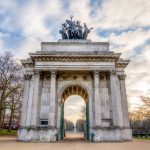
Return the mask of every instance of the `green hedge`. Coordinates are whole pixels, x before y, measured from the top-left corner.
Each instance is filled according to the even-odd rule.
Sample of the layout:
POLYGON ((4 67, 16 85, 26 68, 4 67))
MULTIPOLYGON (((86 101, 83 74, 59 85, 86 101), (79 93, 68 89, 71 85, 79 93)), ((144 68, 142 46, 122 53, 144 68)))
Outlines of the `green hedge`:
POLYGON ((136 139, 141 139, 146 140, 150 140, 150 137, 141 137, 137 136, 139 137, 133 137, 136 139))
POLYGON ((4 130, 0 130, 0 136, 7 135, 11 135, 16 136, 17 134, 17 130, 13 130, 9 131, 6 129, 2 129, 4 130))

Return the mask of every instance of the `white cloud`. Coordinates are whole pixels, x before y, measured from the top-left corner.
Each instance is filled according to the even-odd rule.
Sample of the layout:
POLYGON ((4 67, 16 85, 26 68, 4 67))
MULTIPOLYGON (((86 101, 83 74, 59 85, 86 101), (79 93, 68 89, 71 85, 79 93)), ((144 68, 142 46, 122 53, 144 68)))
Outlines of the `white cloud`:
POLYGON ((14 40, 13 33, 19 32, 20 40, 18 43, 15 41, 18 48, 16 50, 17 54, 15 55, 19 58, 24 58, 28 56, 28 52, 34 52, 40 49, 40 41, 57 41, 60 36, 58 32, 61 25, 65 20, 65 19, 69 19, 70 15, 74 15, 74 19, 80 20, 82 24, 85 22, 87 23, 88 27, 94 27, 94 29, 89 36, 93 41, 109 41, 111 45, 111 50, 123 53, 121 57, 127 58, 131 58, 131 61, 129 65, 126 70, 127 76, 127 84, 128 94, 138 96, 139 91, 146 92, 150 89, 150 76, 149 72, 150 60, 149 48, 150 48, 146 42, 150 39, 150 30, 143 28, 146 27, 150 27, 150 18, 149 20, 150 12, 150 1, 146 0, 108 0, 102 1, 101 6, 95 5, 91 6, 88 0, 79 0, 71 1, 67 0, 63 1, 59 0, 52 1, 54 0, 35 0, 20 2, 16 0, 13 1, 7 0, 0 2, 0 17, 2 16, 0 27, 0 31, 2 30, 10 32, 10 34, 6 33, 0 33, 0 46, 1 50, 5 51, 9 49, 10 45, 9 46, 5 44, 7 40, 14 40), (101 35, 98 35, 96 29, 100 29, 102 31, 106 29, 110 30, 110 35, 106 38, 101 35), (140 55, 136 53, 135 48, 140 46, 144 49, 140 51, 140 55), (113 29, 120 31, 121 29, 120 35, 112 30, 113 29), (66 7, 63 3, 67 3, 66 7), (91 16, 91 11, 93 13, 91 16))
POLYGON ((112 45, 118 45, 118 47, 112 49, 116 52, 118 52, 123 53, 122 57, 127 58, 128 58, 135 54, 134 49, 135 48, 139 46, 145 45, 143 44, 148 40, 150 40, 150 30, 148 31, 141 28, 138 29, 134 31, 132 31, 124 32, 118 35, 114 33, 110 34, 110 37, 109 35, 108 39, 112 45))
POLYGON ((128 66, 126 70, 127 78, 126 77, 127 92, 129 99, 132 103, 139 103, 140 101, 139 97, 143 95, 144 96, 150 96, 150 70, 149 72, 150 66, 150 45, 147 45, 143 47, 143 49, 142 53, 138 55, 131 59, 131 61, 128 66))
POLYGON ((132 26, 145 26, 150 25, 149 16, 150 2, 147 0, 106 0, 102 5, 102 7, 96 11, 97 17, 96 15, 95 19, 97 22, 97 27, 106 28, 126 28, 132 26))
POLYGON ((85 108, 85 102, 82 97, 81 97, 77 95, 73 95, 73 96, 68 97, 65 102, 64 109, 64 115, 65 119, 69 120, 75 123, 78 119, 81 119, 82 115, 83 117, 82 110, 84 106, 85 108))

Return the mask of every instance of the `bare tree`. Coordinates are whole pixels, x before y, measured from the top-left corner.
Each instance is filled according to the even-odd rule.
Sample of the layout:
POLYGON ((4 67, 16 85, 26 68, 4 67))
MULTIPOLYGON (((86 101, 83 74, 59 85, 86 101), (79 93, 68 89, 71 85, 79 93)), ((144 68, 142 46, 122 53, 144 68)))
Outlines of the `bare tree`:
POLYGON ((22 80, 22 66, 16 62, 16 61, 13 57, 13 56, 9 51, 8 53, 2 54, 0 57, 0 128, 2 125, 2 120, 3 110, 6 109, 7 105, 6 104, 6 99, 10 97, 14 92, 15 94, 19 87, 20 89, 21 87, 20 81, 22 80))
POLYGON ((20 84, 20 88, 18 88, 15 92, 11 93, 8 99, 7 104, 8 107, 7 107, 10 111, 9 120, 9 124, 8 131, 11 131, 12 121, 14 117, 15 113, 19 113, 20 112, 19 109, 21 109, 21 101, 23 94, 23 86, 22 82, 20 82, 21 86, 20 84))
POLYGON ((129 114, 131 126, 133 133, 134 136, 143 136, 147 137, 150 133, 150 110, 147 104, 147 100, 146 98, 146 102, 144 98, 144 100, 146 103, 143 102, 144 104, 145 105, 141 104, 140 103, 139 107, 131 111, 130 112, 129 114))
POLYGON ((149 109, 150 111, 150 97, 142 96, 141 95, 141 100, 143 103, 145 108, 149 109))

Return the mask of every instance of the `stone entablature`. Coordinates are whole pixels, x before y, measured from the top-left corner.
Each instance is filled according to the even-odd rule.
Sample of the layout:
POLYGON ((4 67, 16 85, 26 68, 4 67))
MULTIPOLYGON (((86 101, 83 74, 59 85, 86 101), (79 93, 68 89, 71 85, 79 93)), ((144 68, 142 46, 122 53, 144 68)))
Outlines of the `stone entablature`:
POLYGON ((23 104, 21 122, 21 126, 18 133, 18 140, 23 141, 42 141, 46 142, 59 140, 62 139, 62 127, 63 108, 64 102, 69 95, 76 94, 80 95, 85 99, 87 110, 87 127, 88 139, 96 142, 105 141, 125 141, 132 140, 131 130, 129 124, 127 102, 125 83, 125 78, 124 69, 130 61, 120 59, 120 53, 109 52, 109 48, 104 52, 101 51, 101 46, 108 45, 108 43, 95 43, 87 41, 79 42, 63 41, 48 44, 50 43, 41 43, 48 46, 48 51, 46 47, 40 52, 30 53, 30 58, 26 60, 22 60, 22 63, 25 68, 25 86, 23 104), (68 49, 64 52, 59 49, 62 45, 68 49), (55 53, 52 45, 59 50, 55 53), (76 52, 71 50, 76 46, 76 52), (97 45, 96 51, 92 46, 97 45), (88 52, 84 49, 86 44, 88 51, 88 52), (69 47, 73 44, 72 48, 69 47), (91 47, 87 45, 92 45, 91 47))

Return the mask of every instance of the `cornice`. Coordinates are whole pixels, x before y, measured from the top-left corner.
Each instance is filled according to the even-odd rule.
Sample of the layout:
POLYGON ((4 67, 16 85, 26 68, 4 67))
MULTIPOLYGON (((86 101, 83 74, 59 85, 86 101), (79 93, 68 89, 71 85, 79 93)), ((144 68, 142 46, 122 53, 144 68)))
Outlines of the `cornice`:
POLYGON ((20 60, 22 64, 25 68, 28 67, 34 67, 34 61, 30 58, 25 59, 27 60, 24 59, 20 60))
POLYGON ((31 59, 34 61, 54 61, 69 62, 78 62, 76 61, 83 62, 81 61, 86 62, 93 61, 91 62, 98 61, 112 62, 116 62, 119 59, 120 55, 120 53, 109 53, 111 54, 106 54, 90 55, 56 55, 40 54, 30 54, 31 59))
POLYGON ((127 64, 128 65, 130 61, 128 60, 119 59, 116 63, 116 68, 126 68, 127 64))
POLYGON ((79 45, 77 44, 84 45, 109 45, 109 42, 92 42, 89 40, 61 40, 57 42, 41 42, 41 45, 79 45))

